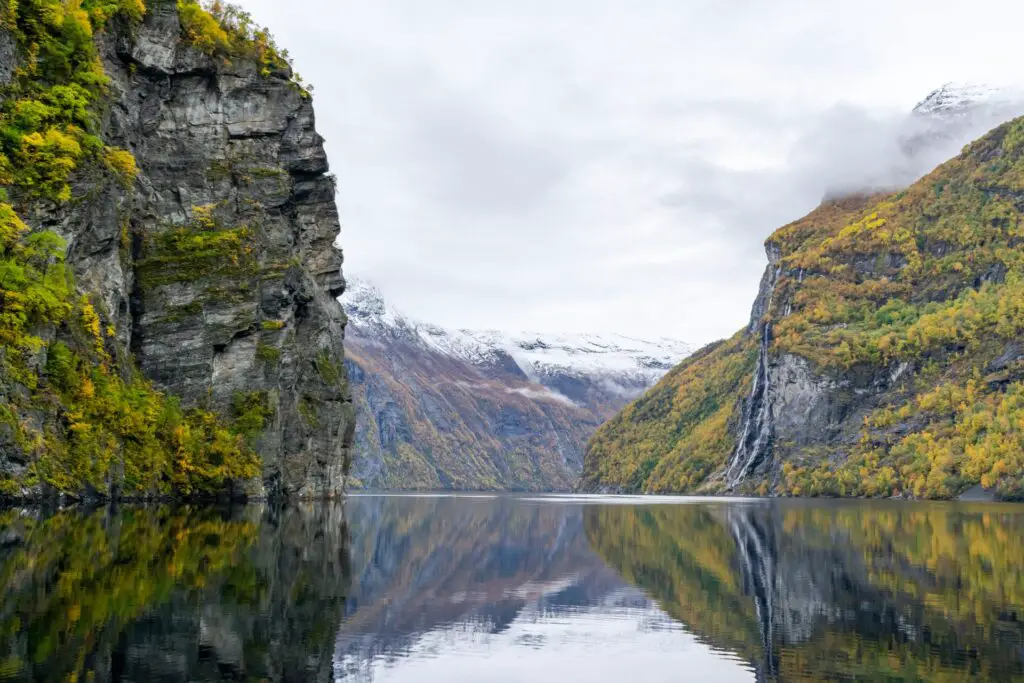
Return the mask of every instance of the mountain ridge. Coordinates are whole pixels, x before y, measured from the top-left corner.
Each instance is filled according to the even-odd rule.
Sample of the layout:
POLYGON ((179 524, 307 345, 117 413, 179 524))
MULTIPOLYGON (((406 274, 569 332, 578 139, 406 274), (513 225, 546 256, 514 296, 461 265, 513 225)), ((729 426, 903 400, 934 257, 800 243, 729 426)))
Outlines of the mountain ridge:
POLYGON ((350 275, 347 279, 348 290, 341 300, 345 306, 351 327, 358 334, 366 336, 370 333, 421 342, 447 355, 484 367, 506 362, 509 357, 529 380, 538 381, 542 376, 559 370, 589 374, 599 373, 643 382, 659 376, 671 368, 675 359, 693 352, 695 345, 665 337, 649 340, 618 334, 511 332, 489 329, 448 328, 420 321, 404 314, 389 304, 378 288, 365 279, 350 275))
POLYGON ((581 468, 583 442, 601 422, 660 378, 676 361, 691 352, 692 345, 672 340, 642 341, 618 335, 543 335, 535 333, 510 334, 492 331, 450 330, 411 318, 394 309, 372 284, 352 277, 343 300, 349 319, 346 344, 358 411, 352 487, 571 490, 581 468))
POLYGON ((978 484, 1000 498, 1018 498, 1022 490, 1024 431, 1020 426, 1022 342, 1020 324, 1021 250, 1024 203, 1024 118, 999 126, 907 189, 826 201, 807 216, 777 230, 765 243, 769 261, 746 329, 697 353, 599 430, 588 444, 582 486, 586 490, 951 498, 978 484))

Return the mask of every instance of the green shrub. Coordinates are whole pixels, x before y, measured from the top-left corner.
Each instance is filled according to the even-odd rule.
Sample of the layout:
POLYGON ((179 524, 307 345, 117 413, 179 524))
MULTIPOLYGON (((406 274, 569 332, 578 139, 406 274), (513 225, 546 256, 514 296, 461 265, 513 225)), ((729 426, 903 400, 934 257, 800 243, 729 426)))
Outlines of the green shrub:
POLYGON ((62 391, 66 391, 77 388, 74 383, 77 378, 74 373, 74 358, 69 347, 63 341, 57 341, 49 346, 46 367, 47 375, 56 388, 62 391))
POLYGON ((217 0, 210 0, 202 3, 195 0, 179 0, 178 5, 183 34, 193 46, 208 54, 227 58, 238 57, 255 59, 261 66, 266 76, 272 69, 288 67, 288 57, 286 52, 278 48, 273 38, 266 29, 255 24, 250 14, 235 5, 217 0))
POLYGON ((276 347, 260 343, 257 345, 256 356, 258 360, 268 365, 275 365, 279 360, 282 352, 276 347))
MULTIPOLYGON (((117 14, 137 22, 146 10, 141 0, 21 0, 0 5, 0 20, 15 35, 24 63, 0 96, 0 184, 7 186, 0 195, 0 392, 1 416, 28 465, 17 481, 8 475, 0 483, 0 493, 13 494, 36 485, 75 495, 91 489, 105 495, 115 486, 126 495, 175 494, 179 495, 212 494, 222 491, 227 481, 258 476, 260 460, 244 440, 255 419, 252 415, 229 427, 221 416, 202 409, 186 409, 108 355, 102 330, 112 337, 115 330, 77 290, 64 263, 65 243, 55 232, 42 230, 31 232, 15 211, 8 194, 24 204, 40 198, 60 202, 71 198, 70 176, 84 164, 104 164, 128 186, 137 172, 130 152, 105 146, 91 131, 98 129, 94 111, 107 83, 92 36, 117 14), (49 344, 40 336, 43 329, 58 335, 49 344), (19 421, 17 416, 29 412, 41 419, 19 421), (45 366, 39 369, 37 357, 45 348, 45 366)), ((164 268, 183 268, 189 275, 226 257, 237 264, 245 259, 245 230, 222 231, 208 225, 210 215, 199 210, 195 229, 169 234, 161 241, 164 268)))
POLYGON ((267 421, 274 417, 274 412, 270 404, 270 399, 267 391, 255 391, 253 392, 236 392, 233 398, 232 409, 234 428, 240 433, 248 437, 257 435, 264 430, 267 421))
POLYGON ((315 361, 315 365, 318 373, 325 382, 330 385, 337 385, 341 382, 342 374, 342 369, 340 365, 332 360, 329 351, 323 350, 318 353, 315 361))
POLYGON ((193 207, 193 218, 185 227, 173 229, 158 235, 149 237, 143 246, 143 258, 136 263, 137 275, 143 288, 152 288, 180 282, 192 282, 215 275, 221 279, 228 277, 243 277, 255 272, 254 250, 251 241, 251 231, 246 227, 224 228, 214 216, 215 206, 193 207))
POLYGON ((134 21, 141 19, 144 9, 141 0, 86 0, 78 4, 60 0, 22 0, 7 7, 5 22, 13 33, 23 54, 29 56, 11 84, 4 89, 0 115, 0 183, 13 186, 26 196, 64 202, 71 198, 69 177, 83 162, 100 160, 105 146, 91 131, 98 127, 93 110, 94 103, 105 90, 108 79, 103 70, 93 38, 94 32, 101 29, 113 15, 120 13, 134 21))

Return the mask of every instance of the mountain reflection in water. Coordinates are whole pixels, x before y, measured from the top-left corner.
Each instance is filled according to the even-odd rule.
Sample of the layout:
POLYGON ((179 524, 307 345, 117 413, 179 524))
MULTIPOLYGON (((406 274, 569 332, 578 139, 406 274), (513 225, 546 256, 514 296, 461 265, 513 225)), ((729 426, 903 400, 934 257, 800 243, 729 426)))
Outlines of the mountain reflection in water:
POLYGON ((46 513, 32 510, 0 510, 0 681, 63 680, 129 681, 312 680, 437 683, 453 681, 877 681, 1024 681, 1024 506, 869 502, 717 501, 645 499, 404 496, 354 496, 342 505, 216 509, 144 507, 46 513))
POLYGON ((750 681, 749 666, 734 657, 713 652, 667 615, 643 592, 625 581, 590 548, 584 525, 590 509, 567 498, 359 496, 347 507, 352 524, 353 582, 334 662, 339 679, 380 683, 395 681, 623 681, 643 671, 643 681, 678 681, 682 670, 700 680, 750 681))
POLYGON ((342 505, 303 506, 279 509, 254 505, 230 509, 130 507, 45 513, 36 510, 0 509, 0 681, 207 681, 224 680, 331 681, 331 654, 349 580, 348 534, 342 505))

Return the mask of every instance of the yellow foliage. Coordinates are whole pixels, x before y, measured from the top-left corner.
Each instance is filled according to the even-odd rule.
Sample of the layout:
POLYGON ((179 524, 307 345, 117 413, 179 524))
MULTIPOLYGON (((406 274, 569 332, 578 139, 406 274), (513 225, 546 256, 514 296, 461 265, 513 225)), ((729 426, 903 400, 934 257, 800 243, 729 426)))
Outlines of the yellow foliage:
MULTIPOLYGON (((25 461, 24 471, 0 474, 0 495, 21 494, 30 486, 78 495, 90 487, 101 495, 116 489, 128 494, 208 494, 221 491, 228 480, 253 478, 259 474, 259 461, 246 442, 255 422, 248 418, 244 431, 222 416, 199 410, 185 410, 136 375, 122 359, 115 365, 106 351, 104 336, 116 336, 112 320, 104 320, 88 298, 77 292, 64 261, 66 245, 57 234, 44 230, 30 231, 5 197, 0 204, 0 415, 0 421, 25 461), (39 331, 55 332, 58 339, 45 342, 39 331), (21 420, 27 412, 38 418, 21 420)), ((0 8, 1 19, 22 48, 21 65, 0 106, 0 183, 30 209, 39 198, 63 203, 72 197, 72 176, 86 164, 104 165, 129 186, 139 170, 129 151, 108 147, 88 130, 97 130, 96 103, 108 84, 93 37, 115 13, 137 22, 146 10, 142 0, 24 0, 0 8)), ((199 235, 184 244, 197 249, 209 264, 223 249, 241 249, 247 232, 243 229, 220 235, 199 235)))
POLYGON ((704 484, 710 474, 726 462, 735 444, 729 426, 737 411, 736 396, 746 392, 756 359, 757 348, 750 338, 739 334, 729 340, 707 347, 673 370, 654 388, 600 428, 589 443, 585 458, 584 485, 612 486, 627 491, 653 492, 694 489, 704 484))
MULTIPOLYGON (((776 231, 767 242, 778 258, 778 278, 763 322, 771 326, 770 352, 775 359, 787 353, 803 358, 822 380, 869 395, 857 382, 865 377, 884 389, 853 443, 822 435, 820 444, 776 444, 778 457, 787 458, 774 492, 798 495, 854 495, 950 498, 979 482, 1010 498, 1024 498, 1024 404, 1024 363, 995 361, 1024 336, 1024 222, 1019 198, 1024 186, 1024 118, 1003 125, 903 192, 829 201, 804 218, 776 231)), ((737 409, 749 384, 708 359, 694 359, 672 373, 664 383, 600 429, 589 446, 584 484, 650 491, 696 491, 712 488, 734 445, 737 409)), ((730 341, 753 349, 758 339, 741 334, 730 341)), ((861 399, 848 399, 853 406, 865 405, 861 399)))
POLYGON ((29 191, 42 196, 51 196, 58 201, 68 201, 71 197, 71 190, 68 179, 82 155, 82 149, 77 139, 78 130, 70 126, 63 131, 52 127, 44 132, 33 132, 23 136, 15 160, 20 167, 26 170, 21 181, 29 191))
POLYGON ((231 49, 231 41, 226 30, 214 16, 197 2, 186 0, 179 0, 178 4, 180 20, 186 39, 198 49, 209 54, 221 53, 229 53, 231 49))
MULTIPOLYGON (((183 32, 187 41, 206 54, 227 59, 239 57, 254 60, 259 66, 262 75, 268 76, 276 69, 290 69, 287 53, 279 49, 267 29, 256 25, 249 14, 237 6, 220 0, 178 0, 178 9, 183 32)), ((293 73, 292 78, 296 86, 302 87, 301 79, 293 73)))
POLYGON ((101 321, 94 308, 87 298, 83 296, 79 304, 81 320, 84 329, 92 338, 94 351, 101 357, 105 355, 103 338, 101 334, 101 321))
POLYGON ((109 169, 115 173, 125 187, 131 187, 138 174, 138 169, 134 155, 130 151, 111 147, 107 147, 104 153, 104 160, 109 169))

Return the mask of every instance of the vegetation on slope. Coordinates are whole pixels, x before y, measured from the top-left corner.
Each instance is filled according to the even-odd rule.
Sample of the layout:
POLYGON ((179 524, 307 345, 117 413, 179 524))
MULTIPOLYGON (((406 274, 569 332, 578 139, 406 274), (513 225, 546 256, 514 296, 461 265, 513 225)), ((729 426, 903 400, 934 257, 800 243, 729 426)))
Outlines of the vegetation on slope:
POLYGON ((880 202, 838 232, 803 244, 792 228, 780 230, 772 239, 783 246, 783 272, 802 274, 802 282, 782 281, 783 299, 793 302, 788 316, 775 309, 774 351, 807 357, 824 372, 853 373, 859 367, 910 368, 909 379, 864 419, 859 441, 839 463, 799 458, 788 464, 777 490, 796 494, 949 497, 976 483, 996 488, 1004 498, 1019 498, 1024 468, 1024 373, 1015 346, 1024 331, 1024 261, 1021 193, 1024 189, 1024 119, 1000 127, 910 188, 880 202), (876 261, 869 270, 861 266, 867 258, 876 261))
POLYGON ((595 428, 600 418, 588 409, 555 400, 537 400, 510 390, 510 385, 482 377, 468 365, 415 348, 400 348, 394 356, 352 334, 346 339, 346 354, 352 380, 353 399, 357 409, 356 460, 349 486, 409 490, 571 490, 577 476, 570 454, 581 452, 590 429, 595 428))
POLYGON ((714 471, 725 465, 735 445, 731 430, 739 418, 739 405, 735 397, 748 393, 757 355, 757 343, 740 332, 729 340, 713 344, 696 353, 674 369, 656 386, 599 429, 588 446, 584 468, 583 486, 587 488, 607 487, 625 491, 659 491, 688 490, 700 484, 714 471))
POLYGON ((2 90, 3 103, 0 107, 0 184, 11 188, 20 200, 43 198, 65 203, 71 199, 70 175, 83 163, 105 160, 129 181, 134 173, 134 165, 126 151, 106 147, 96 133, 98 125, 94 106, 103 93, 107 81, 93 38, 94 32, 101 30, 113 15, 122 14, 132 21, 140 20, 145 10, 140 0, 9 0, 0 11, 2 29, 12 33, 19 47, 21 60, 11 82, 2 90))
MULTIPOLYGON (((78 291, 64 260, 66 242, 53 231, 32 228, 19 216, 76 202, 73 191, 76 172, 106 173, 109 180, 130 188, 137 171, 131 152, 107 146, 97 134, 107 80, 93 37, 115 18, 138 23, 146 12, 142 0, 9 0, 0 11, 0 28, 14 35, 21 59, 0 97, 0 367, 0 445, 19 453, 12 469, 0 471, 0 495, 18 496, 42 492, 104 495, 209 494, 221 491, 227 482, 257 476, 259 462, 245 438, 262 428, 263 411, 238 410, 232 422, 201 408, 182 410, 175 399, 161 394, 133 370, 131 360, 114 341, 115 332, 97 301, 78 291)), ((267 68, 281 66, 286 58, 263 30, 254 29, 245 14, 216 2, 208 13, 197 5, 182 15, 185 22, 211 19, 228 38, 224 48, 259 61, 267 68)), ((242 247, 233 234, 210 237, 221 247, 242 247)))
POLYGON ((301 77, 292 71, 288 51, 278 47, 268 29, 255 23, 250 14, 237 6, 217 0, 178 0, 178 8, 184 36, 187 42, 208 55, 229 61, 238 58, 253 60, 258 64, 262 75, 268 76, 277 71, 285 71, 305 94, 312 91, 312 86, 304 84, 301 77))
MULTIPOLYGON (((841 382, 853 377, 897 377, 859 424, 850 427, 860 433, 847 444, 822 438, 815 446, 776 442, 776 456, 786 460, 777 477, 754 484, 762 492, 807 495, 950 497, 979 482, 1008 498, 1021 497, 1024 463, 1024 353, 1017 347, 1024 330, 1024 227, 1024 119, 1001 126, 903 192, 825 204, 809 216, 777 231, 768 242, 781 253, 779 276, 765 322, 771 325, 771 358, 790 355, 805 359, 816 376, 841 382)), ((589 485, 653 491, 715 490, 722 482, 713 475, 724 466, 735 447, 735 427, 709 450, 712 419, 726 425, 720 415, 692 417, 684 408, 645 415, 643 406, 658 401, 686 406, 710 396, 736 414, 750 386, 719 366, 729 353, 722 346, 703 359, 690 362, 598 433, 588 453, 589 485)))

